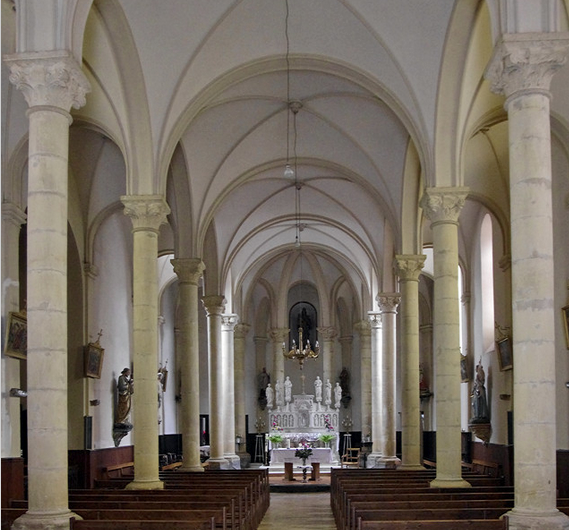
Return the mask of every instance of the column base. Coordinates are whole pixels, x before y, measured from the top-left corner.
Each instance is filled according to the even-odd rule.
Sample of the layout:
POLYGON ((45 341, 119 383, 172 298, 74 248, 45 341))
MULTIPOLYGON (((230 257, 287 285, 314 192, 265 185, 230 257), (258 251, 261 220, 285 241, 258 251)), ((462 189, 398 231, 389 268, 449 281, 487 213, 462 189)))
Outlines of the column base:
POLYGON ((395 469, 401 464, 401 460, 395 456, 383 456, 378 459, 377 462, 379 466, 380 467, 386 469, 395 469))
POLYGON ((417 464, 401 464, 398 468, 402 470, 424 470, 426 469, 423 465, 417 464))
POLYGON ((463 488, 467 489, 473 487, 470 483, 462 479, 448 479, 436 478, 430 482, 430 488, 463 488))
POLYGON ((509 530, 569 530, 569 517, 558 510, 545 512, 526 511, 515 508, 505 514, 508 518, 508 526, 509 530))
POLYGON ((66 512, 54 515, 47 515, 43 513, 39 514, 35 514, 30 512, 24 514, 15 520, 11 528, 15 530, 69 530, 70 526, 70 519, 82 520, 82 517, 70 511, 66 511, 66 512))
POLYGON ((237 454, 240 460, 240 463, 241 469, 249 468, 251 463, 251 456, 249 453, 245 452, 239 452, 237 454))
POLYGON ((241 462, 240 457, 235 454, 224 454, 224 458, 229 464, 229 469, 241 469, 241 462))
POLYGON ((215 470, 232 469, 232 468, 229 463, 225 458, 213 458, 215 459, 209 458, 206 463, 207 467, 207 469, 211 470, 215 470))
POLYGON ((382 457, 382 453, 372 452, 367 455, 366 464, 365 468, 369 469, 380 468, 379 461, 382 457))
POLYGON ((160 480, 150 480, 146 481, 142 480, 135 480, 126 485, 125 489, 130 490, 159 490, 164 489, 164 482, 160 480))
POLYGON ((193 472, 204 472, 204 468, 201 464, 201 463, 196 465, 188 464, 187 466, 183 465, 178 468, 182 471, 193 472))

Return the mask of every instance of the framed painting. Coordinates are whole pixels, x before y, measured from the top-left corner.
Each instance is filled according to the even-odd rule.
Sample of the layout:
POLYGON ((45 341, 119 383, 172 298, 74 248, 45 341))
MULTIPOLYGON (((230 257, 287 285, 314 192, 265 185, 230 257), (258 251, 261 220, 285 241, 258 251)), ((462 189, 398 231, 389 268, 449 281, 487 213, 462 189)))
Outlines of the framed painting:
POLYGON ((563 321, 563 324, 566 342, 566 348, 569 349, 569 305, 568 305, 562 308, 563 321))
POLYGON ((104 353, 104 349, 98 343, 90 343, 84 348, 85 377, 88 377, 100 379, 102 369, 104 353))
POLYGON ((502 371, 508 370, 512 369, 513 364, 512 351, 511 341, 510 337, 506 337, 496 342, 497 347, 498 357, 501 372, 502 371))
POLYGON ((9 356, 22 359, 27 359, 27 319, 25 313, 10 312, 8 316, 8 320, 6 328, 6 336, 4 353, 9 356))

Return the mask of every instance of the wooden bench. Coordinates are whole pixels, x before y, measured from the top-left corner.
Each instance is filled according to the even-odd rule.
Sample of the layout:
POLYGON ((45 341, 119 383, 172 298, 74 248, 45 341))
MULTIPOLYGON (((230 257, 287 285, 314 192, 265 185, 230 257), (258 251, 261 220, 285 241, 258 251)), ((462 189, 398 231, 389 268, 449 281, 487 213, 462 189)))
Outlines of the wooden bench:
POLYGON ((420 521, 358 521, 358 525, 357 530, 465 530, 508 530, 508 522, 506 516, 502 519, 494 520, 442 520, 420 521))
POLYGON ((183 462, 178 461, 180 462, 175 462, 162 466, 160 470, 161 471, 175 470, 183 465, 183 462))
POLYGON ((123 463, 111 465, 104 468, 105 473, 108 478, 112 478, 114 472, 118 472, 118 477, 125 477, 125 471, 128 470, 128 475, 132 477, 134 474, 134 462, 127 462, 123 463))
POLYGON ((480 474, 489 476, 494 477, 501 477, 501 467, 498 463, 494 462, 476 459, 473 459, 471 465, 471 469, 475 472, 480 474))
MULTIPOLYGON (((106 521, 98 520, 77 520, 73 517, 70 522, 70 530, 165 530, 165 525, 164 521, 143 521, 121 520, 106 521)), ((185 520, 187 521, 168 521, 167 530, 216 530, 215 523, 213 520, 206 522, 185 520)))

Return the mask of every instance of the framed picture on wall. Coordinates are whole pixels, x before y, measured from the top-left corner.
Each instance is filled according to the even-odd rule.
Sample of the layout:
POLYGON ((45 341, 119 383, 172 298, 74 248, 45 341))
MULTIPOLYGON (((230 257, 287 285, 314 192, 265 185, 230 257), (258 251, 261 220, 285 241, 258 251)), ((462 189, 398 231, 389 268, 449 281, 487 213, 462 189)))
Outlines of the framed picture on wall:
POLYGON ((569 305, 566 306, 562 308, 563 324, 566 342, 566 348, 569 349, 569 305))
POLYGON ((102 369, 104 353, 104 349, 98 343, 90 343, 84 348, 85 377, 88 377, 100 379, 102 369))
POLYGON ((4 351, 5 355, 22 359, 27 359, 27 320, 25 312, 9 312, 6 330, 5 348, 4 351))
POLYGON ((512 369, 513 364, 512 351, 511 341, 510 337, 506 337, 496 342, 497 347, 498 357, 501 372, 502 371, 508 370, 512 369))

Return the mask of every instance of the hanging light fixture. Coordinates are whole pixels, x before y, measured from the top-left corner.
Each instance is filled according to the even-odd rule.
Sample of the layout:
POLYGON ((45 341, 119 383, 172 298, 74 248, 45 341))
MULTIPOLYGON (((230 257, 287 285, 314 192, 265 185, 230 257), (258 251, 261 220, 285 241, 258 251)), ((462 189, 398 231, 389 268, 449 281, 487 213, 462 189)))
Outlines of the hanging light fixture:
MULTIPOLYGON (((295 246, 301 253, 301 240, 300 233, 303 229, 300 219, 300 194, 303 184, 298 180, 297 161, 297 124, 296 119, 298 113, 302 107, 302 102, 290 98, 290 42, 288 32, 289 8, 288 0, 285 0, 286 6, 286 22, 285 26, 286 46, 286 74, 287 96, 287 152, 284 176, 287 180, 294 180, 295 194, 295 246), (291 147, 290 143, 291 137, 291 116, 292 118, 292 165, 291 162, 291 147)), ((298 361, 301 372, 306 359, 314 359, 318 357, 320 349, 317 340, 312 350, 309 339, 304 343, 302 325, 298 329, 298 343, 293 339, 291 348, 288 352, 284 341, 282 345, 282 351, 285 358, 298 361)), ((302 290, 302 257, 300 253, 300 285, 302 290)), ((304 394, 304 376, 302 372, 301 377, 302 385, 302 393, 304 394)))

